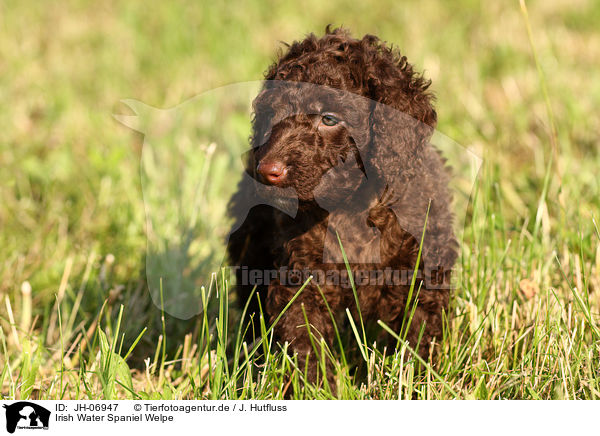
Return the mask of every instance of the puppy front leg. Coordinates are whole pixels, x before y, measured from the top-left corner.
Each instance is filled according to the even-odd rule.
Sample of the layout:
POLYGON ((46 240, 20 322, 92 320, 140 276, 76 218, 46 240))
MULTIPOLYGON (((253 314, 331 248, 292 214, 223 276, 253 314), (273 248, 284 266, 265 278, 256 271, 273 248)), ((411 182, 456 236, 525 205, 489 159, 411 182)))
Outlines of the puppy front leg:
MULTIPOLYGON (((326 346, 331 347, 334 336, 334 330, 329 313, 325 305, 318 303, 321 299, 318 290, 309 288, 303 290, 303 294, 290 306, 274 328, 276 338, 281 342, 288 342, 292 350, 297 354, 299 369, 306 374, 307 381, 316 385, 322 385, 326 381, 332 389, 335 385, 334 368, 328 357, 323 361, 322 356, 321 341, 325 341, 326 346)), ((274 321, 290 299, 284 303, 281 299, 281 295, 293 296, 298 289, 290 289, 280 285, 270 286, 267 302, 268 311, 271 315, 271 320, 274 321)))

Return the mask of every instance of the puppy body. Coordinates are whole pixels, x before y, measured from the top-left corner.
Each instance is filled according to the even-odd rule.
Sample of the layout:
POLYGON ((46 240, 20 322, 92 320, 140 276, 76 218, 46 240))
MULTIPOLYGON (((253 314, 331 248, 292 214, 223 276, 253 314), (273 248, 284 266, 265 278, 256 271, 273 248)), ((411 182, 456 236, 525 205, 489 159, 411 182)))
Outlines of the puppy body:
MULTIPOLYGON (((305 40, 292 44, 267 71, 265 85, 254 102, 252 148, 247 161, 247 172, 263 184, 264 190, 242 183, 230 204, 230 212, 237 220, 228 248, 231 263, 249 270, 266 271, 308 272, 313 278, 280 320, 275 329, 277 340, 289 342, 303 364, 313 351, 308 331, 332 345, 334 330, 327 304, 341 326, 348 307, 356 318, 360 313, 346 275, 346 267, 340 247, 341 242, 355 280, 361 317, 366 321, 382 320, 399 333, 416 297, 418 301, 406 339, 426 359, 430 353, 429 344, 443 333, 443 312, 448 308, 450 272, 456 258, 456 243, 452 229, 451 198, 447 187, 449 178, 441 156, 428 142, 437 121, 427 83, 400 55, 373 36, 353 40, 345 30, 328 30, 321 39, 310 34, 305 40), (293 216, 267 205, 256 206, 247 214, 242 210, 245 199, 254 195, 270 199, 272 204, 288 205, 297 200, 297 214, 293 216), (413 300, 407 307, 412 272, 415 268, 424 227, 425 233, 413 300)), ((258 300, 272 322, 305 283, 280 274, 258 283, 249 283, 239 268, 237 289, 241 304, 245 304, 255 286, 258 294, 249 304, 249 315, 259 312, 258 300)), ((315 381, 317 370, 314 357, 308 367, 309 378, 315 381)))

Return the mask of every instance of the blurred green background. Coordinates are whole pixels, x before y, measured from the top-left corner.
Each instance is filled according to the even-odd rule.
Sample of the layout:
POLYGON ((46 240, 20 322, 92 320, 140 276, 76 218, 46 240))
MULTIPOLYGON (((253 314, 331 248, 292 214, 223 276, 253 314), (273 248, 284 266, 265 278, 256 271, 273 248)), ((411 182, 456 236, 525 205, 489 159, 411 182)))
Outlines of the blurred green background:
MULTIPOLYGON (((518 1, 386 1, 346 3, 337 0, 297 2, 262 1, 164 2, 66 0, 43 2, 4 0, 0 3, 0 286, 2 320, 6 323, 4 298, 8 295, 16 311, 21 307, 21 284, 27 280, 33 288, 34 316, 40 315, 33 329, 47 328, 56 293, 63 292, 66 306, 72 309, 82 288, 85 296, 75 309, 74 324, 93 318, 104 300, 129 303, 128 328, 135 330, 158 320, 158 309, 150 304, 131 308, 131 302, 144 300, 144 209, 140 180, 140 156, 143 137, 113 120, 112 113, 131 113, 118 101, 129 97, 159 108, 172 107, 206 90, 236 82, 258 80, 284 42, 290 42, 312 32, 322 34, 327 24, 347 26, 357 38, 369 32, 399 47, 412 63, 434 82, 440 131, 461 144, 476 149, 486 160, 485 170, 502 198, 502 217, 516 232, 523 223, 534 222, 550 150, 548 117, 527 31, 518 1)), ((551 231, 567 226, 588 237, 593 231, 591 216, 598 213, 598 145, 600 94, 600 2, 593 0, 528 1, 533 39, 546 80, 558 133, 563 182, 562 191, 573 214, 551 222, 551 231)), ((550 181, 548 214, 558 217, 554 202, 559 192, 558 182, 550 181)), ((553 240, 545 249, 561 251, 567 246, 553 240)), ((595 251, 590 243, 584 249, 595 251)))

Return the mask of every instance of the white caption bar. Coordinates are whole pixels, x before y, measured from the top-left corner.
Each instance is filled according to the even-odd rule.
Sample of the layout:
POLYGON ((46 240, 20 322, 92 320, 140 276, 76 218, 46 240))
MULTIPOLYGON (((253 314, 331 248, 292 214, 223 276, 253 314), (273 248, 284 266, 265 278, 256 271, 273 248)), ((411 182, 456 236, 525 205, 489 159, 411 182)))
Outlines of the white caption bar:
POLYGON ((550 434, 589 434, 599 406, 593 401, 557 401, 553 402, 531 401, 281 401, 249 401, 0 401, 3 406, 0 435, 4 431, 17 435, 79 435, 164 434, 168 432, 188 432, 195 435, 208 434, 212 435, 233 434, 266 436, 275 433, 290 435, 356 435, 405 434, 409 435, 434 434, 438 435, 459 434, 463 435, 550 434))

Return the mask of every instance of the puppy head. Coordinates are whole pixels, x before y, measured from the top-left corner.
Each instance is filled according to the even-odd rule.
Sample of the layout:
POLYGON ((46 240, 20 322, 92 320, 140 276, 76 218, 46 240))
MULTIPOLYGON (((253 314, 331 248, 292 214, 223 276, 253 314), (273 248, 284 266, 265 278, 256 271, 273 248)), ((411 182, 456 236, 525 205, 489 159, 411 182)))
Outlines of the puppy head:
POLYGON ((404 57, 373 36, 368 35, 360 40, 352 38, 344 29, 328 30, 322 39, 310 34, 303 40, 292 44, 268 70, 263 88, 253 103, 254 110, 252 148, 248 161, 248 173, 269 187, 294 187, 300 201, 318 200, 324 196, 333 201, 344 202, 369 178, 378 178, 382 186, 392 184, 397 177, 410 172, 411 168, 418 164, 420 152, 429 139, 436 122, 436 114, 431 104, 432 97, 427 91, 429 83, 415 73, 404 57))

